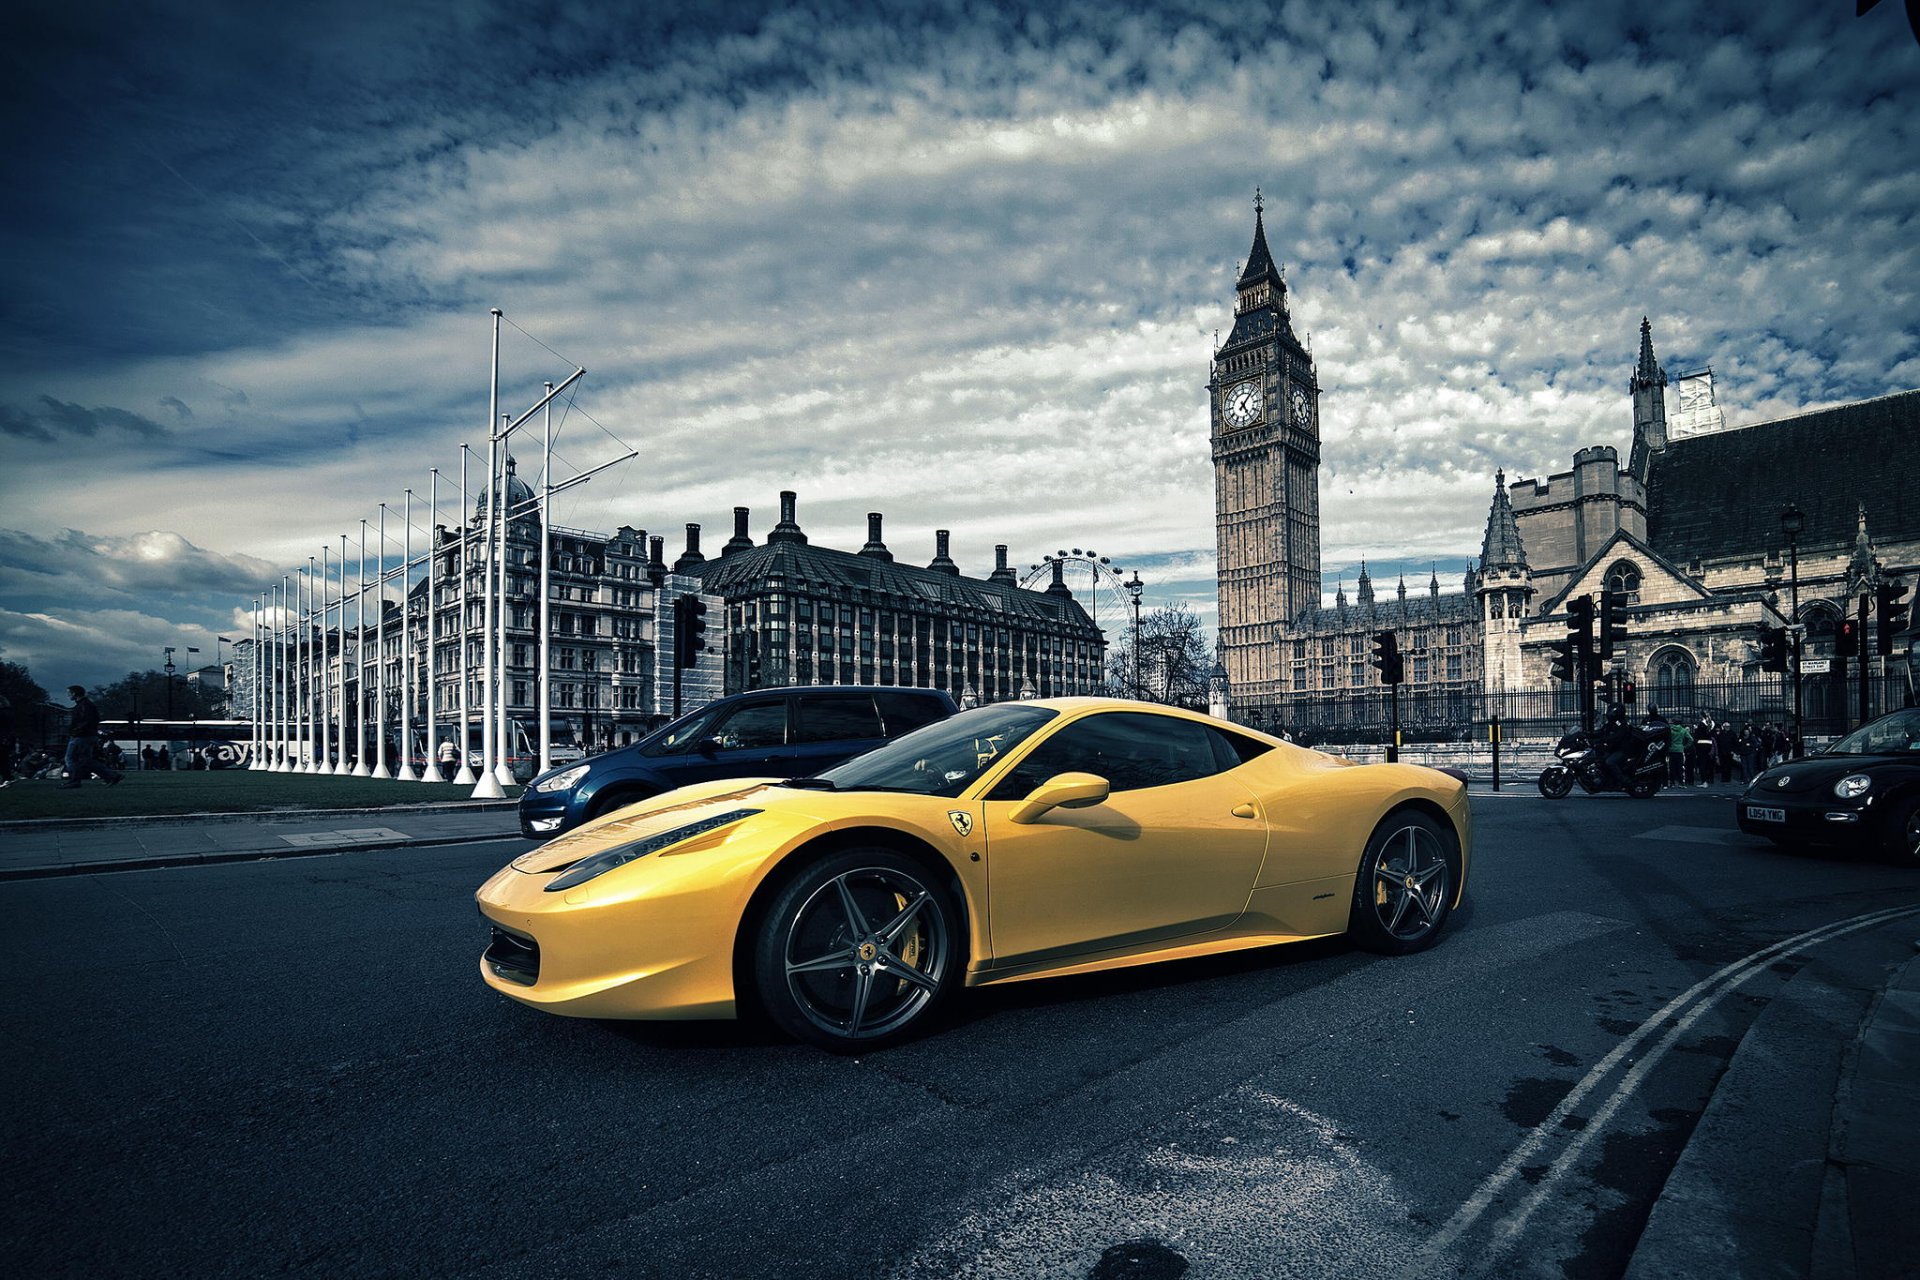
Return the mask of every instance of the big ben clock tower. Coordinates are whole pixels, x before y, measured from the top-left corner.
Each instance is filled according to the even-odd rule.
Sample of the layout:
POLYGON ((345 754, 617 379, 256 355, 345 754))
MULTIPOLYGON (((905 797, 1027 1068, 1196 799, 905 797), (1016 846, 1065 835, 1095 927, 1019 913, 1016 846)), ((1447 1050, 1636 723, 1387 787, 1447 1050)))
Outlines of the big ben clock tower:
POLYGON ((1284 282, 1268 248, 1263 225, 1263 204, 1256 192, 1256 224, 1251 252, 1237 284, 1234 328, 1213 357, 1208 386, 1215 471, 1219 629, 1226 668, 1239 707, 1271 706, 1281 691, 1278 628, 1320 604, 1320 557, 1317 478, 1320 455, 1319 386, 1311 357, 1292 329, 1284 282))

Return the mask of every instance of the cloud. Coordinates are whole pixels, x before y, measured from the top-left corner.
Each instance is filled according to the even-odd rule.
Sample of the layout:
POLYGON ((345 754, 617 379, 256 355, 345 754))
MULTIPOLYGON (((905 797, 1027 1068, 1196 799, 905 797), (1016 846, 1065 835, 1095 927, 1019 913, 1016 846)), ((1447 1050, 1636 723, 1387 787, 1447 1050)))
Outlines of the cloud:
POLYGON ((68 528, 48 538, 14 529, 0 529, 0 594, 12 601, 27 599, 106 600, 158 596, 202 597, 206 595, 247 594, 278 573, 270 562, 247 556, 216 553, 200 548, 176 533, 154 530, 128 536, 95 535, 68 528))
POLYGON ((104 431, 117 432, 150 439, 166 436, 166 428, 151 419, 128 410, 110 406, 99 406, 91 409, 42 394, 36 406, 0 405, 0 433, 26 439, 47 442, 76 437, 91 438, 104 431))
MULTIPOLYGON (((962 564, 983 571, 998 541, 1022 564, 1055 547, 1088 544, 1176 590, 1205 581, 1214 535, 1205 381, 1214 332, 1227 328, 1256 185, 1323 383, 1321 500, 1327 570, 1477 555, 1496 466, 1516 476, 1563 470, 1577 446, 1627 443, 1637 323, 1647 313, 1668 370, 1711 364, 1733 423, 1920 384, 1920 181, 1910 49, 1827 7, 1677 4, 1634 17, 1501 0, 1443 5, 928 6, 912 21, 826 0, 804 8, 646 6, 618 22, 565 11, 527 25, 512 5, 468 5, 459 21, 385 5, 343 23, 316 9, 245 22, 205 6, 169 5, 101 35, 50 9, 25 93, 37 120, 0 147, 60 146, 70 164, 0 211, 22 265, 0 377, 0 426, 24 457, 78 438, 46 405, 154 404, 166 411, 166 455, 102 449, 84 471, 0 468, 0 500, 23 529, 82 523, 110 538, 165 528, 261 581, 261 564, 295 565, 413 486, 416 512, 438 466, 444 522, 460 452, 487 429, 491 305, 503 306, 502 405, 516 411, 578 363, 589 367, 558 444, 568 474, 615 452, 584 411, 642 452, 559 502, 555 517, 575 527, 726 528, 733 504, 751 505, 762 536, 782 487, 801 491, 803 524, 818 541, 857 548, 875 508, 902 559, 930 558, 932 529, 951 528, 962 564), (62 82, 103 85, 83 103, 59 97, 62 82)), ((94 419, 103 441, 134 429, 94 419)), ((513 446, 530 476, 531 433, 513 446)))

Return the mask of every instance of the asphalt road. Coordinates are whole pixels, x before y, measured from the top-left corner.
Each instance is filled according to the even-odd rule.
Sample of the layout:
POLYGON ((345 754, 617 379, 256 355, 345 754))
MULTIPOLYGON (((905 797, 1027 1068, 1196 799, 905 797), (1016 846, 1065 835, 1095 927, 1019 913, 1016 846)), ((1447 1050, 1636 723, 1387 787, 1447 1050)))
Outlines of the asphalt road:
POLYGON ((1694 993, 1682 1035, 1648 1021, 1715 971, 1785 937, 1920 897, 1920 873, 1862 859, 1786 854, 1729 832, 1730 804, 1691 795, 1549 801, 1512 792, 1475 798, 1479 839, 1468 904, 1435 950, 1387 960, 1332 942, 968 994, 939 1035, 862 1059, 834 1058, 744 1026, 604 1024, 549 1018, 493 995, 475 974, 483 933, 470 894, 484 876, 525 847, 523 841, 1 884, 13 971, 4 991, 8 1104, 0 1121, 0 1225, 15 1275, 46 1276, 256 1275, 1128 1277, 1200 1276, 1616 1275, 1739 1036, 1792 966, 1759 964, 1743 984, 1694 993))

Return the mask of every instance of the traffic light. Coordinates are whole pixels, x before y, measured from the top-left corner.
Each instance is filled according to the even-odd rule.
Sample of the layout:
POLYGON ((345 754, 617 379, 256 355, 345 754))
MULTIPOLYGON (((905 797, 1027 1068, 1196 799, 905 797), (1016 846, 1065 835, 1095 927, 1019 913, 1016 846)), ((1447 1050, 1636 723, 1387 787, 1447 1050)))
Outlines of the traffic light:
POLYGON ((1637 685, 1635 681, 1629 679, 1621 681, 1619 701, 1630 706, 1637 700, 1637 685))
POLYGON ((1548 647, 1553 653, 1551 669, 1551 677, 1556 680, 1572 683, 1576 678, 1575 673, 1577 660, 1576 651, 1576 641, 1570 636, 1566 639, 1550 643, 1548 647))
POLYGON ((1598 656, 1604 660, 1612 658, 1617 648, 1624 645, 1627 633, 1627 593, 1623 590, 1608 589, 1602 592, 1600 607, 1600 622, 1598 656))
POLYGON ((1876 643, 1877 652, 1884 657, 1893 654, 1893 638, 1907 627, 1910 606, 1904 601, 1909 588, 1900 580, 1891 579, 1881 583, 1877 588, 1876 601, 1878 624, 1876 643))
POLYGON ((677 598, 674 603, 676 624, 675 653, 677 666, 684 668, 696 666, 700 655, 704 652, 705 644, 707 605, 692 595, 684 595, 677 598))
POLYGON ((1788 669, 1787 651, 1788 647, 1788 633, 1785 627, 1763 626, 1761 630, 1761 651, 1760 668, 1765 671, 1785 673, 1788 669))
POLYGON ((1379 672, 1382 683, 1391 686, 1404 682, 1404 659, 1398 650, 1396 633, 1390 630, 1377 633, 1373 636, 1374 650, 1371 665, 1379 672))
POLYGON ((1860 656, 1861 642, 1860 626, 1853 618, 1845 618, 1839 623, 1836 632, 1836 655, 1844 659, 1860 656))

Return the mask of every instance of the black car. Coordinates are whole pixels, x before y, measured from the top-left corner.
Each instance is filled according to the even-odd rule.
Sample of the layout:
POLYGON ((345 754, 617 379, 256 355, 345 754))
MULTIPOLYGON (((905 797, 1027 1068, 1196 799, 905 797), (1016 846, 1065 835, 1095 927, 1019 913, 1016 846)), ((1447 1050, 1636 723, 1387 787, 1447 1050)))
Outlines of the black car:
POLYGON ((1766 770, 1754 779, 1736 805, 1736 819, 1742 832, 1769 837, 1777 843, 1825 843, 1863 850, 1876 849, 1920 867, 1920 708, 1907 708, 1879 718, 1840 739, 1825 751, 1766 770))
POLYGON ((535 777, 520 798, 518 810, 522 834, 536 839, 556 835, 616 809, 691 783, 734 777, 805 777, 958 711, 946 692, 918 688, 819 686, 752 691, 716 700, 628 746, 535 777))

